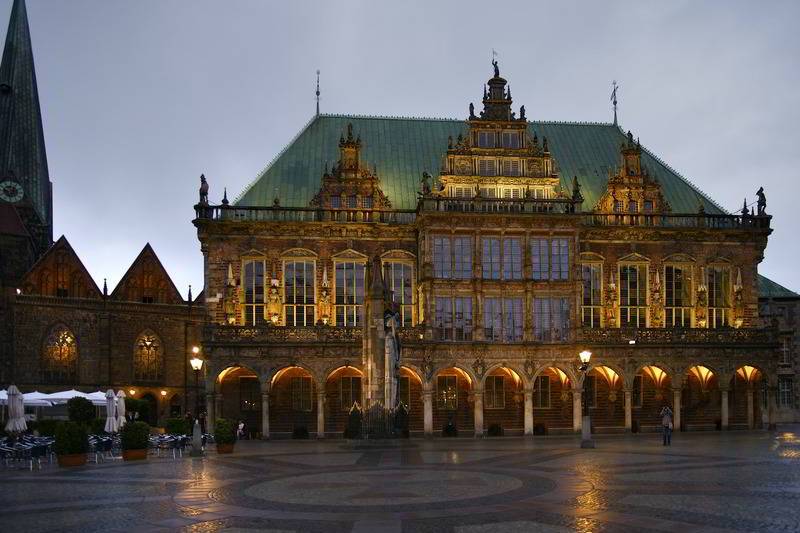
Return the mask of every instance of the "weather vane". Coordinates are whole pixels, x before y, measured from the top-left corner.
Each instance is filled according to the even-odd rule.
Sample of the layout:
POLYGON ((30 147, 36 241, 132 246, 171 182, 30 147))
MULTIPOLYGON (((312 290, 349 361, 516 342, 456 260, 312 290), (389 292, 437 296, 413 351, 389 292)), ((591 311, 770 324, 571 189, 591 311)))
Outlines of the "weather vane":
POLYGON ((613 105, 614 117, 613 125, 617 125, 617 92, 620 86, 615 79, 612 83, 612 91, 610 99, 613 105))
POLYGON ((320 94, 319 81, 320 71, 318 68, 316 72, 317 77, 316 84, 316 115, 319 116, 320 112, 319 99, 320 101, 320 94))

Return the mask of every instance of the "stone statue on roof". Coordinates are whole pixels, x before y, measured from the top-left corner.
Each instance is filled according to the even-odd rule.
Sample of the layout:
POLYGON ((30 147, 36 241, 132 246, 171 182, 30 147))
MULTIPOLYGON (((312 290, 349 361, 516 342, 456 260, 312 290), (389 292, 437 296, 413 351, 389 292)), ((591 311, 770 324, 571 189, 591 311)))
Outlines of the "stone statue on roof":
POLYGON ((199 197, 200 195, 199 203, 204 205, 208 205, 208 196, 209 186, 203 174, 201 174, 200 179, 201 183, 199 191, 199 197))
POLYGON ((475 118, 474 109, 474 104, 471 102, 469 105, 469 118, 471 119, 475 118))
POLYGON ((763 187, 760 187, 756 193, 757 197, 757 215, 762 216, 766 215, 766 198, 764 192, 763 187))
POLYGON ((492 62, 492 64, 494 68, 494 77, 499 77, 500 75, 498 62, 495 58, 492 62))
POLYGON ((421 191, 423 195, 427 195, 431 193, 431 183, 430 185, 431 175, 426 171, 422 172, 422 177, 420 181, 421 191))

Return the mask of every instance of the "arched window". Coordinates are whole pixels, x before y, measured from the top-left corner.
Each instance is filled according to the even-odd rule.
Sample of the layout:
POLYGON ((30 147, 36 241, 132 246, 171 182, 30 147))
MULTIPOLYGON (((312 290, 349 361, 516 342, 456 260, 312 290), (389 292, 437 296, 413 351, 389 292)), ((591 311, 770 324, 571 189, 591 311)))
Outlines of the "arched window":
POLYGON ((146 331, 139 335, 135 343, 133 368, 134 380, 138 382, 158 382, 162 380, 163 358, 163 349, 159 337, 152 332, 146 331))
POLYGON ((74 334, 64 326, 57 326, 52 330, 45 343, 42 359, 41 374, 42 381, 46 383, 75 383, 77 379, 77 366, 78 353, 77 344, 74 334))

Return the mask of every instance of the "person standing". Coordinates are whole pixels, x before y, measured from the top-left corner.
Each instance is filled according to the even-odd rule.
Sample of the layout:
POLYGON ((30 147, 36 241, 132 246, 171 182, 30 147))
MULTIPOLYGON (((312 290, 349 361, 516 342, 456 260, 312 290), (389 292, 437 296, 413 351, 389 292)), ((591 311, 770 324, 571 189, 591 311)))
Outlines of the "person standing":
POLYGON ((663 446, 671 446, 671 436, 673 429, 673 415, 672 411, 669 406, 664 406, 661 411, 660 415, 662 419, 663 437, 663 446))

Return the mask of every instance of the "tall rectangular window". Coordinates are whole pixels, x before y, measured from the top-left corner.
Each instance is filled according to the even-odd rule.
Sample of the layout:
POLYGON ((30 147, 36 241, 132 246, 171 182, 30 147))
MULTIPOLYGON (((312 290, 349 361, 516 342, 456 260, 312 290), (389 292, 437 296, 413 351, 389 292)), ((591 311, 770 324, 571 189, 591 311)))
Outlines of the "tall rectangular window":
POLYGON ((365 265, 359 262, 345 261, 336 261, 335 266, 335 301, 336 325, 342 327, 360 326, 363 322, 363 309, 365 289, 365 265))
POLYGON ((433 236, 433 245, 434 276, 443 279, 470 279, 472 276, 472 238, 468 236, 433 236))
POLYGON ((541 342, 561 342, 569 340, 570 326, 570 322, 569 317, 570 313, 569 304, 569 299, 561 297, 555 298, 536 298, 535 296, 534 301, 533 321, 534 339, 541 342))
POLYGON ((471 297, 435 297, 435 309, 434 324, 437 337, 438 340, 450 340, 459 341, 472 340, 473 321, 472 308, 472 301, 471 297))
POLYGON ((480 159, 478 168, 479 170, 479 175, 484 176, 495 176, 497 173, 496 160, 492 159, 480 159))
POLYGON ((349 411, 357 401, 361 405, 361 377, 342 377, 340 380, 340 406, 342 410, 349 411))
POLYGON ((782 407, 793 407, 794 401, 793 380, 792 376, 779 376, 778 381, 778 405, 782 407))
POLYGON ((550 240, 543 238, 533 238, 531 241, 531 252, 534 280, 565 280, 569 279, 569 241, 565 238, 555 238, 550 240))
POLYGON ((489 297, 484 299, 483 305, 484 317, 484 333, 486 341, 511 342, 520 342, 523 338, 523 298, 503 298, 489 297))
POLYGON ((601 284, 602 276, 602 266, 599 264, 584 264, 581 266, 583 287, 582 296, 582 304, 581 308, 582 322, 583 327, 588 328, 600 328, 602 324, 601 320, 602 312, 602 288, 601 284))
POLYGON ((484 279, 500 279, 501 263, 500 238, 492 237, 484 237, 482 240, 482 253, 481 257, 482 263, 482 274, 484 279))
POLYGON ((647 290, 648 286, 647 265, 620 265, 619 270, 620 296, 620 327, 646 327, 647 321, 647 290))
POLYGON ((438 409, 447 410, 453 410, 457 409, 458 399, 457 380, 457 376, 438 376, 437 381, 437 405, 438 409))
POLYGON ((508 280, 518 280, 522 279, 522 253, 521 248, 522 246, 520 237, 507 237, 503 239, 503 279, 508 280))
POLYGON ((473 259, 472 246, 472 238, 467 236, 458 236, 453 238, 453 277, 457 279, 470 279, 472 276, 472 263, 473 259))
POLYGON ((504 159, 502 164, 503 172, 502 174, 505 176, 521 176, 521 164, 520 160, 514 159, 504 159))
POLYGON ((311 261, 285 261, 284 266, 284 283, 285 297, 284 312, 286 319, 286 325, 293 326, 313 326, 315 322, 315 263, 311 261))
POLYGON ((452 276, 452 253, 450 236, 433 236, 433 252, 434 274, 435 278, 450 279, 452 276))
POLYGON ((719 328, 729 325, 731 309, 731 289, 730 268, 719 266, 712 266, 707 269, 708 307, 708 325, 712 328, 719 328))
POLYGON ((392 301, 400 313, 402 326, 412 326, 413 294, 413 266, 407 263, 395 262, 388 262, 384 264, 384 280, 391 294, 392 301))
POLYGON ((665 265, 664 270, 665 306, 665 327, 684 328, 691 327, 691 317, 693 309, 691 299, 690 267, 686 267, 678 265, 665 265))
POLYGON ((264 278, 265 266, 263 260, 249 260, 244 262, 243 266, 244 304, 244 324, 249 326, 265 324, 265 311, 264 278))
POLYGON ((546 409, 550 408, 550 377, 545 375, 537 377, 534 383, 533 398, 533 404, 534 408, 546 409))
POLYGON ((312 383, 310 377, 297 376, 299 377, 291 377, 291 392, 292 410, 297 411, 312 411, 312 383))
POLYGON ((504 382, 504 376, 487 376, 484 391, 484 406, 488 409, 501 409, 505 407, 504 382))

